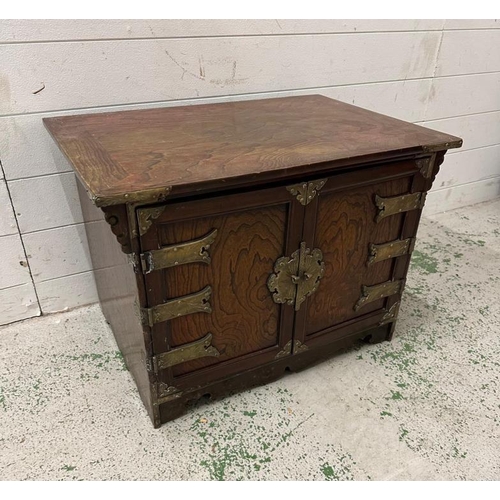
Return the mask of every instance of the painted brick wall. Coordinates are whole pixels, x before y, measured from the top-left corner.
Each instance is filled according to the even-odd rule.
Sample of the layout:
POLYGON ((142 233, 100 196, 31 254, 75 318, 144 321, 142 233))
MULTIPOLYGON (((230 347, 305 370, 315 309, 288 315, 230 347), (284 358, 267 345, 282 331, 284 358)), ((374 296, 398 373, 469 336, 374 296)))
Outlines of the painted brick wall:
POLYGON ((74 175, 41 124, 45 116, 279 96, 318 93, 463 137, 463 149, 449 154, 427 200, 427 214, 434 213, 494 198, 500 193, 500 22, 493 20, 348 20, 266 20, 210 21, 152 20, 122 21, 54 20, 50 21, 0 20, 0 257, 0 324, 90 303, 97 300, 74 175))

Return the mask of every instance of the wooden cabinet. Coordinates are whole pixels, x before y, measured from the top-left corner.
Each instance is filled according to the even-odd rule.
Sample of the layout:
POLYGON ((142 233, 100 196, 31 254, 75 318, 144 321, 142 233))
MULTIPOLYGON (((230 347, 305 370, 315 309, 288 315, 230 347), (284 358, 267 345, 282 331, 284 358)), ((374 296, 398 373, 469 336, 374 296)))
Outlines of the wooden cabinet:
POLYGON ((461 145, 460 139, 319 96, 286 98, 45 119, 45 124, 78 174, 82 205, 101 304, 155 426, 181 415, 188 401, 208 395, 214 397, 277 378, 363 338, 376 343, 392 336, 422 207, 446 150, 461 145))

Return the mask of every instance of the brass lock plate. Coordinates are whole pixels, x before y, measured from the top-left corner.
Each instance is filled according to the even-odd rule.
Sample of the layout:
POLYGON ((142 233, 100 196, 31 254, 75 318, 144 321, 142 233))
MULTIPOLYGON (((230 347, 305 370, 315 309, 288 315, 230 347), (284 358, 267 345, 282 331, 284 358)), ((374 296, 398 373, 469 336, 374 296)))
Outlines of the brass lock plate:
POLYGON ((292 305, 297 312, 300 308, 300 306, 308 296, 314 293, 318 287, 321 279, 324 275, 325 269, 322 252, 318 248, 311 250, 307 248, 305 242, 302 242, 300 248, 294 252, 290 257, 281 257, 275 262, 274 271, 268 278, 267 285, 271 293, 275 303, 292 305))

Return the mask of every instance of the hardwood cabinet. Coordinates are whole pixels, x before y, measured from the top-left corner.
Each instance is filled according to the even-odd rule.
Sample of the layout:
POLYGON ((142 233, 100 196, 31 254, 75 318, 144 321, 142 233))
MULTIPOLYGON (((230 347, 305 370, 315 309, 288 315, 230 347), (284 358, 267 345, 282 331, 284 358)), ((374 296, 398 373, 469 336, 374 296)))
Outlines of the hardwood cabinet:
POLYGON ((44 123, 78 174, 82 206, 101 304, 155 427, 183 413, 187 402, 208 395, 213 397, 278 378, 288 369, 296 370, 360 339, 376 342, 391 338, 425 196, 448 149, 462 145, 460 139, 316 95, 311 96, 49 118, 44 123))

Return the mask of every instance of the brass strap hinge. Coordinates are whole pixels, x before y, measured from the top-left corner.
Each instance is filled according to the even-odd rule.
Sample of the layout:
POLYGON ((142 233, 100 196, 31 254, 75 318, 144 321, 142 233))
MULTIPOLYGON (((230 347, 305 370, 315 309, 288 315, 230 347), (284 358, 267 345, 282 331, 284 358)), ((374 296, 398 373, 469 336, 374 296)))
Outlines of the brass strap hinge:
POLYGON ((173 348, 166 352, 154 356, 148 360, 147 366, 148 370, 156 374, 160 371, 184 362, 205 357, 219 357, 221 354, 216 347, 211 345, 212 339, 212 333, 208 333, 203 337, 195 341, 173 348))
POLYGON ((311 250, 307 248, 305 242, 302 242, 299 249, 292 253, 291 257, 281 257, 274 263, 274 273, 270 274, 267 284, 269 290, 275 303, 292 305, 297 312, 301 305, 308 296, 315 292, 325 271, 322 252, 318 248, 311 250))
POLYGON ((385 217, 412 210, 423 208, 425 200, 426 193, 420 192, 409 194, 400 196, 383 198, 375 194, 375 204, 378 210, 375 220, 377 223, 385 217))
POLYGON ((311 181, 288 186, 286 188, 301 204, 305 206, 311 202, 317 194, 317 193, 326 183, 327 179, 319 179, 311 181))
POLYGON ((161 304, 148 308, 141 308, 140 313, 142 323, 151 327, 158 323, 182 316, 201 312, 206 313, 212 312, 211 306, 209 302, 212 290, 209 285, 202 290, 196 293, 173 299, 161 304))
POLYGON ((396 240, 386 243, 377 245, 373 244, 369 244, 369 253, 368 255, 367 266, 370 266, 374 263, 411 253, 412 252, 415 240, 414 238, 408 238, 404 240, 396 240))
POLYGON ((360 308, 368 303, 393 295, 401 293, 404 286, 404 279, 401 280, 389 281, 379 284, 371 286, 367 286, 363 285, 361 295, 354 307, 355 312, 360 309, 360 308))
POLYGON ((211 260, 209 253, 209 249, 215 240, 217 235, 217 228, 206 235, 200 238, 190 241, 169 246, 160 249, 145 252, 140 255, 143 273, 147 274, 153 271, 176 266, 184 264, 200 262, 201 263, 210 264, 211 260))

